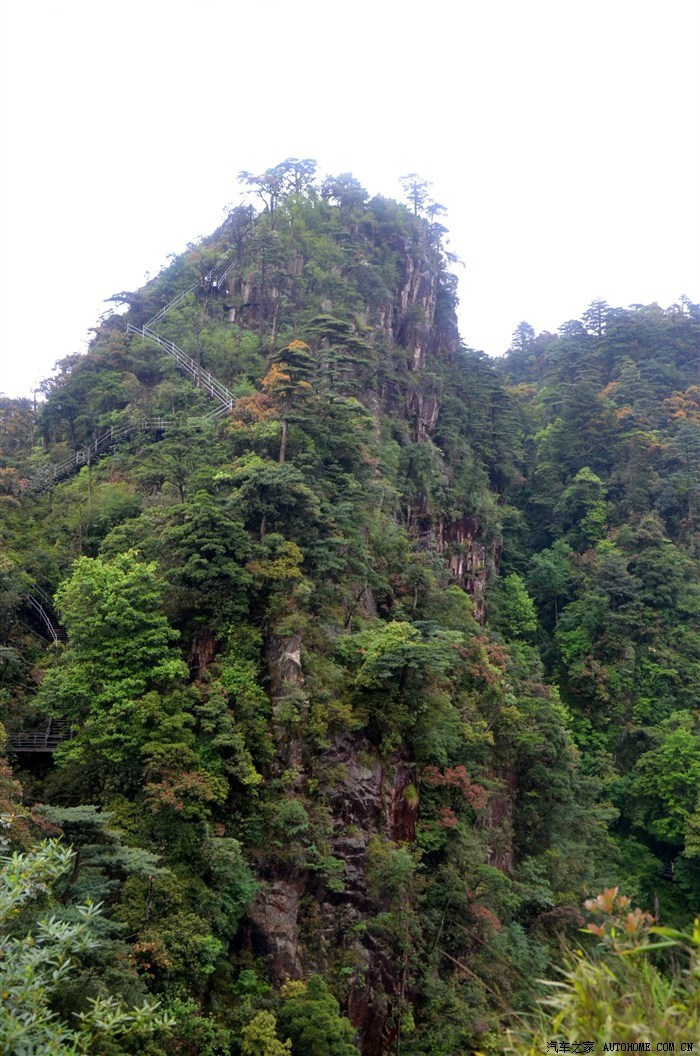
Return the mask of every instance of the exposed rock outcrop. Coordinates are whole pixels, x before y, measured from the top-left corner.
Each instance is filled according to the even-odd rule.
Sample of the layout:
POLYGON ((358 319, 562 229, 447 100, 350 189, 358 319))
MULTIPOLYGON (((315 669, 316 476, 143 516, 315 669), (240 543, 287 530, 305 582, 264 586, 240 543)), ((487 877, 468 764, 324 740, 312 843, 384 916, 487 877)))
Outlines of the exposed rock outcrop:
MULTIPOLYGON (((302 664, 302 642, 299 634, 284 638, 269 636, 266 647, 276 755, 272 770, 311 810, 319 795, 327 818, 326 854, 344 867, 332 884, 317 861, 300 865, 271 849, 257 866, 262 888, 248 915, 247 940, 254 954, 267 957, 274 982, 344 969, 346 1013, 361 1036, 363 1056, 382 1056, 392 1048, 407 992, 396 949, 371 923, 385 909, 371 883, 373 849, 388 844, 412 844, 415 839, 419 801, 415 787, 415 770, 404 751, 385 757, 365 734, 345 732, 312 761, 303 731, 308 709, 302 664), (311 776, 318 790, 309 796, 311 776)), ((439 421, 442 395, 439 377, 430 373, 430 357, 451 361, 459 344, 453 301, 446 297, 432 247, 404 239, 398 248, 401 263, 391 299, 366 311, 362 324, 384 330, 387 347, 396 354, 396 374, 388 370, 385 382, 365 397, 381 440, 383 417, 390 412, 408 421, 407 439, 416 444, 432 444, 439 421)), ((442 554, 453 580, 473 597, 476 619, 485 620, 487 581, 498 565, 499 546, 483 538, 482 528, 472 516, 452 520, 430 508, 427 496, 414 495, 406 512, 408 532, 419 547, 442 554)), ((508 834, 508 792, 494 803, 488 825, 494 832, 491 862, 507 871, 513 862, 508 834), (496 836, 505 833, 503 847, 496 836)), ((233 292, 247 321, 266 311, 260 292, 248 281, 241 281, 233 292)), ((369 616, 377 614, 373 592, 366 590, 355 606, 369 616)), ((300 257, 293 262, 294 274, 300 274, 300 257)), ((334 311, 329 300, 323 311, 334 311)), ((436 465, 443 458, 436 449, 436 465)))
POLYGON ((343 735, 316 761, 316 773, 328 775, 321 789, 329 804, 332 830, 329 841, 333 856, 344 863, 343 890, 330 891, 311 874, 300 869, 268 869, 260 893, 248 915, 248 942, 254 953, 268 957, 274 981, 307 976, 343 964, 353 966, 347 997, 347 1014, 362 1036, 366 1056, 381 1056, 393 1041, 392 1008, 400 985, 391 952, 361 925, 381 911, 370 890, 368 878, 368 854, 372 839, 411 843, 414 839, 418 809, 418 796, 407 792, 414 779, 413 769, 401 754, 382 760, 377 748, 364 736, 343 735))
POLYGON ((267 645, 267 656, 273 717, 273 729, 277 750, 277 766, 282 769, 296 769, 298 773, 297 782, 301 781, 302 759, 302 734, 301 723, 308 709, 308 701, 304 692, 304 681, 301 661, 302 635, 296 634, 286 638, 270 635, 267 645), (297 723, 290 723, 287 713, 291 707, 296 711, 297 723))
POLYGON ((486 780, 495 781, 497 786, 489 797, 488 804, 482 820, 482 826, 487 835, 486 844, 488 864, 509 875, 513 874, 515 866, 513 843, 513 813, 517 791, 517 777, 514 772, 509 771, 502 774, 491 772, 485 775, 486 780))
POLYGON ((486 617, 487 591, 488 582, 496 574, 500 559, 502 544, 498 541, 485 542, 482 537, 481 527, 475 519, 469 516, 448 522, 443 517, 438 520, 435 537, 435 550, 444 555, 455 582, 466 590, 472 599, 475 617, 478 622, 484 624, 486 617))
POLYGON ((272 977, 277 983, 289 978, 300 978, 304 973, 299 938, 301 901, 306 887, 306 875, 300 871, 290 876, 273 878, 263 881, 261 892, 249 911, 249 944, 256 955, 268 957, 272 977))

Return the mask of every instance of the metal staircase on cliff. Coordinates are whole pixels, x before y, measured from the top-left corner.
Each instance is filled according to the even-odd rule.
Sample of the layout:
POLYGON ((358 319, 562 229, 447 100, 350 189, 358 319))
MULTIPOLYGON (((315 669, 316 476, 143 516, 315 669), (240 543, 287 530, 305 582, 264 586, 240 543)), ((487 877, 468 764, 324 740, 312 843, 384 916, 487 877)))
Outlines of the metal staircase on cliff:
MULTIPOLYGON (((236 261, 229 261, 233 249, 228 249, 204 278, 177 295, 141 328, 127 324, 127 334, 141 337, 156 345, 170 356, 182 372, 189 377, 217 403, 217 408, 203 416, 179 419, 156 416, 144 417, 107 430, 92 443, 60 462, 42 467, 25 485, 29 493, 40 493, 47 490, 85 465, 91 465, 113 450, 118 443, 139 431, 148 430, 158 432, 185 424, 198 427, 214 423, 230 411, 236 402, 236 397, 231 391, 193 360, 172 341, 161 336, 154 328, 166 315, 200 287, 220 290, 236 261)), ((14 753, 53 753, 63 741, 71 736, 72 731, 66 722, 51 718, 46 727, 12 733, 8 736, 7 748, 14 753)), ((27 609, 45 637, 55 645, 67 641, 66 633, 54 617, 51 598, 35 583, 23 598, 27 609)))
POLYGON ((63 721, 51 718, 44 728, 17 732, 9 734, 7 740, 7 748, 15 753, 37 752, 52 753, 65 740, 70 738, 71 732, 69 724, 63 721))
POLYGON ((176 420, 159 417, 146 417, 129 423, 120 427, 112 427, 96 439, 93 443, 77 451, 59 463, 52 463, 41 468, 26 484, 27 492, 40 493, 47 490, 85 465, 95 464, 102 456, 110 452, 118 442, 141 430, 163 430, 176 424, 176 420))
MULTIPOLYGON (((50 718, 43 727, 15 732, 9 730, 7 738, 7 749, 14 753, 53 753, 61 742, 72 736, 72 731, 68 723, 63 720, 50 718)), ((37 584, 33 584, 23 599, 28 614, 38 629, 40 634, 55 645, 64 643, 68 640, 66 633, 53 614, 53 603, 47 593, 37 584)))
POLYGON ((222 288, 225 281, 235 264, 235 259, 229 260, 233 252, 233 246, 222 254, 210 271, 205 274, 204 278, 197 281, 175 296, 146 323, 147 328, 153 328, 172 310, 177 307, 191 294, 201 288, 218 290, 222 288))
POLYGON ((153 330, 149 324, 139 327, 127 324, 127 334, 142 337, 156 344, 174 359, 180 370, 194 380, 196 385, 206 391, 208 395, 219 403, 217 410, 205 416, 207 421, 230 411, 236 401, 236 397, 227 388, 182 351, 174 342, 161 336, 153 330))
POLYGON ((197 427, 212 424, 230 412, 237 399, 231 391, 192 359, 172 341, 161 336, 154 328, 167 314, 182 303, 187 296, 201 287, 208 289, 221 289, 235 264, 235 259, 231 262, 232 247, 221 255, 213 267, 204 277, 174 297, 145 324, 139 328, 127 323, 127 335, 140 337, 156 345, 172 358, 180 371, 190 378, 219 405, 205 416, 180 419, 153 416, 135 420, 120 427, 112 427, 87 446, 60 462, 42 467, 26 483, 26 490, 31 493, 42 493, 86 465, 92 465, 115 447, 117 443, 139 431, 149 430, 158 432, 185 424, 197 427))
POLYGON ((67 639, 66 633, 53 616, 53 604, 50 597, 35 583, 31 588, 30 592, 24 595, 24 601, 35 623, 38 624, 44 637, 54 644, 64 643, 67 639))

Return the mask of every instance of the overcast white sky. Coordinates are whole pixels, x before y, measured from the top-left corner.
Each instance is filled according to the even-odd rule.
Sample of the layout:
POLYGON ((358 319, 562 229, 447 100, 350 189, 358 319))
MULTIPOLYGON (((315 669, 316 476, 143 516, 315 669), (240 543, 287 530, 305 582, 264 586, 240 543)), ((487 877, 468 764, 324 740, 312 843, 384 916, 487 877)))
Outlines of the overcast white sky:
POLYGON ((349 4, 272 0, 243 4, 234 0, 6 0, 0 7, 0 392, 27 396, 59 358, 84 349, 88 329, 105 309, 104 299, 118 290, 135 288, 190 242, 214 229, 237 196, 235 177, 240 169, 262 171, 289 156, 316 158, 325 173, 351 172, 371 191, 398 196, 398 176, 414 170, 434 182, 434 197, 447 206, 452 248, 466 264, 460 271, 461 331, 467 344, 500 355, 519 320, 550 331, 581 312, 597 296, 615 304, 700 298, 699 3, 695 0, 513 0, 356 1, 349 4))

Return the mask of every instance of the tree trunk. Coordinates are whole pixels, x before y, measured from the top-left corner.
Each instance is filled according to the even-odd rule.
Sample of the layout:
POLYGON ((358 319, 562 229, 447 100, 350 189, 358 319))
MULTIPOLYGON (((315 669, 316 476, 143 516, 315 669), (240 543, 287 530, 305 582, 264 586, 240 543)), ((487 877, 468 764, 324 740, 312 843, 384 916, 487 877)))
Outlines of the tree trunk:
POLYGON ((279 457, 278 461, 280 465, 284 464, 286 455, 287 442, 288 436, 288 421, 285 417, 282 422, 282 433, 279 457))
POLYGON ((88 492, 87 499, 87 521, 88 529, 91 525, 92 515, 92 470, 91 451, 88 452, 87 475, 88 492))
POLYGON ((278 296, 275 301, 270 339, 270 350, 273 351, 275 345, 277 329, 277 325, 279 312, 280 297, 278 296))

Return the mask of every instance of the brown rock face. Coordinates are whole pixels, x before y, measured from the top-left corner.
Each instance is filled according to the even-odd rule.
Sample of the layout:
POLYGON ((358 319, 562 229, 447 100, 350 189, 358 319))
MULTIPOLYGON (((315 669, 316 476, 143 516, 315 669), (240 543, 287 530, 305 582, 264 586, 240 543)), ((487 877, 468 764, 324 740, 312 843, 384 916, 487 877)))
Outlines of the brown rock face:
POLYGON ((249 911, 249 942, 254 953, 269 957, 273 979, 279 983, 288 978, 299 978, 304 974, 299 940, 300 906, 306 885, 305 874, 296 873, 287 879, 279 878, 264 882, 262 891, 249 911))
POLYGON ((299 772, 296 787, 301 787, 302 775, 302 756, 301 723, 294 734, 290 733, 289 725, 283 721, 282 717, 285 706, 292 699, 300 709, 300 718, 305 716, 308 704, 303 689, 304 682, 301 661, 301 636, 297 634, 287 638, 281 638, 273 635, 269 637, 267 645, 267 655, 273 715, 273 732, 277 747, 277 757, 278 769, 296 768, 299 772))
POLYGON ((270 636, 268 640, 267 655, 270 678, 270 690, 273 706, 281 704, 295 687, 303 685, 303 675, 301 661, 301 648, 302 644, 301 635, 296 634, 285 638, 270 636))
POLYGON ((415 389, 408 398, 408 413, 412 426, 412 437, 415 442, 428 441, 434 432, 439 416, 440 406, 437 394, 429 394, 420 389, 415 389))
POLYGON ((481 537, 480 525, 472 517, 466 516, 449 522, 443 517, 434 518, 426 507, 425 499, 408 509, 408 531, 422 548, 434 550, 443 556, 455 583, 464 589, 472 599, 475 619, 483 624, 486 618, 486 597, 488 582, 497 572, 502 545, 496 541, 487 543, 481 537))
POLYGON ((394 309, 393 329, 396 341, 408 350, 410 367, 416 371, 423 367, 435 313, 437 294, 437 273, 428 258, 411 253, 411 244, 407 241, 402 248, 403 268, 394 309))
MULTIPOLYGON (((383 910, 369 882, 372 842, 413 843, 416 832, 418 796, 413 788, 415 773, 405 752, 382 758, 376 746, 362 733, 342 733, 313 761, 303 734, 307 711, 300 635, 284 638, 269 636, 266 650, 276 752, 273 773, 288 771, 288 784, 312 812, 322 802, 327 822, 324 853, 343 863, 342 884, 329 882, 322 869, 307 869, 269 856, 258 864, 263 887, 248 915, 247 936, 252 952, 269 958, 271 975, 275 982, 345 969, 345 1012, 360 1034, 363 1056, 384 1056, 396 1042, 396 1012, 408 995, 392 943, 367 924, 383 910), (300 721, 290 726, 289 707, 296 708, 300 721), (311 794, 311 777, 318 787, 311 794)), ((458 337, 452 302, 446 302, 434 258, 427 244, 422 250, 408 239, 399 244, 402 265, 392 299, 368 312, 364 323, 385 330, 387 345, 406 351, 403 381, 390 383, 367 400, 379 433, 382 414, 406 412, 412 442, 431 444, 439 420, 441 391, 429 371, 429 355, 448 360, 456 353, 458 337)), ((449 522, 419 496, 407 511, 408 532, 419 547, 441 553, 454 581, 473 597, 476 619, 484 621, 486 584, 499 559, 499 546, 483 540, 478 522, 467 516, 449 522)), ((513 867, 508 825, 512 800, 506 787, 502 797, 495 795, 487 825, 494 835, 490 862, 506 871, 513 867)), ((250 286, 237 291, 247 314, 257 311, 258 292, 250 286)), ((368 617, 376 614, 376 600, 369 590, 356 604, 368 617)))
POLYGON ((376 914, 379 908, 369 894, 367 877, 368 849, 371 838, 378 836, 397 842, 414 842, 418 809, 418 796, 406 794, 414 779, 414 774, 405 757, 397 753, 390 760, 382 760, 376 748, 363 737, 345 735, 322 758, 322 768, 330 772, 342 772, 343 778, 327 790, 331 805, 334 830, 332 840, 333 855, 345 862, 345 891, 334 896, 334 904, 321 907, 326 927, 333 928, 333 921, 342 921, 342 926, 335 929, 336 950, 344 952, 357 967, 352 979, 347 1000, 347 1014, 362 1036, 362 1050, 365 1056, 380 1056, 388 1050, 396 1035, 391 1020, 395 994, 399 993, 400 983, 395 962, 370 934, 364 933, 360 939, 353 935, 352 926, 376 914))
POLYGON ((344 734, 318 759, 313 770, 322 777, 320 790, 329 804, 331 823, 330 848, 334 857, 344 862, 344 890, 330 892, 317 876, 301 870, 281 870, 273 865, 262 870, 267 876, 259 895, 248 914, 247 943, 255 954, 269 957, 272 976, 276 982, 301 977, 342 964, 354 966, 347 996, 347 1014, 361 1036, 364 1056, 380 1056, 387 1051, 395 1035, 391 1021, 393 1006, 400 984, 392 958, 370 933, 357 927, 380 911, 368 889, 368 847, 374 836, 398 842, 414 841, 418 808, 417 795, 406 794, 414 773, 402 755, 383 761, 374 745, 366 737, 344 734))
MULTIPOLYGON (((288 978, 299 978, 305 974, 300 943, 301 903, 306 890, 308 877, 305 871, 281 862, 261 862, 263 880, 260 892, 248 913, 247 943, 256 955, 268 957, 272 978, 279 983, 288 978)), ((283 716, 284 707, 292 700, 304 716, 307 706, 301 660, 302 639, 298 633, 289 637, 269 636, 266 650, 273 715, 273 734, 276 746, 276 757, 272 769, 276 774, 291 770, 295 775, 289 786, 297 793, 302 793, 305 781, 300 723, 293 734, 283 716)))
POLYGON ((217 643, 214 632, 206 627, 197 631, 193 640, 190 652, 189 665, 195 679, 200 679, 212 661, 216 653, 217 643))
POLYGON ((486 594, 489 578, 496 573, 500 559, 501 547, 500 543, 495 542, 488 545, 480 539, 480 526, 473 518, 466 516, 457 520, 447 523, 441 518, 438 522, 436 531, 435 548, 438 552, 444 554, 455 582, 466 590, 472 599, 475 617, 479 623, 484 623, 486 616, 486 594))
POLYGON ((508 875, 512 875, 515 867, 513 848, 513 827, 512 820, 518 780, 513 772, 500 773, 492 772, 484 775, 490 779, 498 781, 501 787, 489 796, 488 806, 482 824, 487 833, 487 860, 489 865, 500 870, 508 875))
MULTIPOLYGON (((406 398, 406 415, 411 425, 411 439, 415 442, 431 442, 439 419, 441 395, 431 375, 423 370, 428 352, 446 361, 452 360, 460 343, 453 303, 446 301, 436 268, 427 251, 422 255, 407 241, 401 247, 403 264, 391 319, 391 338, 406 350, 409 369, 416 375, 406 398)), ((486 590, 489 577, 496 572, 500 558, 500 543, 485 543, 480 536, 480 525, 468 516, 448 522, 427 509, 427 501, 419 501, 407 513, 409 533, 424 547, 443 554, 455 582, 472 597, 476 621, 483 623, 486 617, 486 590)))
POLYGON ((334 853, 348 863, 346 881, 349 894, 361 887, 366 891, 366 879, 364 874, 365 852, 369 838, 373 835, 382 835, 395 842, 410 842, 414 839, 418 808, 417 800, 406 796, 406 790, 413 781, 413 771, 404 757, 397 755, 387 761, 382 760, 375 746, 364 737, 345 734, 321 757, 319 772, 341 773, 343 778, 323 789, 331 801, 334 824, 333 844, 334 853))

